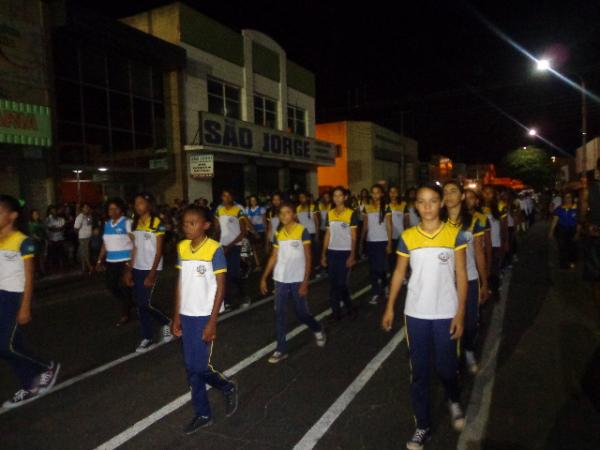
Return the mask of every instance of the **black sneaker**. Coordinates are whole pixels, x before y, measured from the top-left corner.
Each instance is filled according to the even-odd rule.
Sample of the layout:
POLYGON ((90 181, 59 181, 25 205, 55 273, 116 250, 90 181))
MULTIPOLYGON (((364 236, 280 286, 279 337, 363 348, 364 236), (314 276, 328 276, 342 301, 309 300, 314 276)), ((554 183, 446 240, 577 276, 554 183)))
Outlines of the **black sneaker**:
POLYGON ((60 370, 60 364, 53 363, 52 361, 50 366, 47 370, 43 372, 36 378, 34 391, 36 391, 40 394, 43 394, 51 390, 54 386, 56 382, 58 374, 60 370))
POLYGON ((192 420, 184 429, 184 434, 190 435, 198 431, 199 429, 210 426, 213 423, 212 418, 208 417, 196 416, 192 420))
POLYGON ((2 406, 7 409, 15 408, 21 406, 34 400, 37 395, 33 391, 22 389, 15 393, 11 399, 4 402, 2 406))
POLYGON ((414 434, 411 439, 407 442, 406 447, 409 450, 422 450, 426 441, 430 439, 430 428, 420 429, 422 428, 417 428, 414 434))
POLYGON ((223 396, 225 404, 225 413, 226 417, 230 417, 237 411, 238 407, 238 386, 236 381, 230 381, 233 387, 228 391, 223 391, 223 396))

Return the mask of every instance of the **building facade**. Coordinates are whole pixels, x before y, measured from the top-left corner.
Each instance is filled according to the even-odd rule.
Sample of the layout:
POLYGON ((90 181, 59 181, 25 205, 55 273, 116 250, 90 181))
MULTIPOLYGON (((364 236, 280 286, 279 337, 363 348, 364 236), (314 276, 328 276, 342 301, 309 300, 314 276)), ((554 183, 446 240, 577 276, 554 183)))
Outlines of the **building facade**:
POLYGON ((74 7, 66 7, 64 3, 54 3, 52 36, 53 80, 56 115, 55 157, 57 196, 61 201, 97 203, 108 197, 116 196, 131 199, 136 192, 145 189, 157 195, 159 201, 169 201, 182 195, 182 162, 179 158, 182 139, 179 125, 181 108, 180 78, 185 62, 185 50, 132 28, 116 20, 105 18, 74 7))
POLYGON ((398 186, 403 192, 417 183, 418 179, 418 145, 417 141, 371 122, 349 121, 319 124, 316 127, 316 134, 318 138, 339 144, 339 151, 333 167, 321 167, 318 171, 319 189, 324 190, 337 185, 348 186, 354 193, 363 188, 369 189, 373 183, 383 183, 398 186))
POLYGON ((182 78, 182 158, 185 163, 185 195, 189 200, 201 197, 215 200, 224 188, 231 189, 238 196, 289 189, 295 186, 317 192, 317 166, 334 164, 335 145, 315 139, 315 75, 288 59, 284 49, 267 35, 254 30, 234 31, 182 3, 175 3, 121 20, 128 25, 159 38, 186 51, 186 65, 182 78))
POLYGON ((53 198, 54 189, 51 160, 52 132, 52 110, 50 81, 47 68, 49 64, 48 31, 49 12, 46 3, 38 0, 3 0, 0 5, 0 193, 9 194, 25 200, 30 208, 44 208, 53 198))

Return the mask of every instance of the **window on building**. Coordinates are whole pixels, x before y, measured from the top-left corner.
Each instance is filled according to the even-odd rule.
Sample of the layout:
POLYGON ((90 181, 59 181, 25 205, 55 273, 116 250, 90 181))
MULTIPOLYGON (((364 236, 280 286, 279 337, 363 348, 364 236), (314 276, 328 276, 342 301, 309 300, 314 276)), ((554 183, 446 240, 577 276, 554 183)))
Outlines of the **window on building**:
POLYGON ((254 95, 254 119, 256 124, 270 128, 276 129, 277 125, 277 120, 276 101, 267 97, 262 96, 258 95, 254 95))
POLYGON ((298 135, 305 136, 307 131, 306 110, 292 105, 288 105, 288 132, 294 133, 298 135))
POLYGON ((213 78, 208 78, 208 106, 209 112, 237 119, 241 119, 240 92, 240 88, 238 87, 213 78))
MULTIPOLYGON (((77 148, 81 153, 76 162, 103 163, 119 152, 131 152, 135 150, 143 150, 150 154, 157 148, 165 148, 167 144, 167 125, 164 100, 163 71, 160 67, 150 66, 137 60, 121 56, 112 51, 102 51, 92 48, 83 48, 78 41, 62 38, 55 52, 56 62, 62 65, 56 68, 55 78, 57 97, 57 141, 60 147, 60 158, 63 163, 76 161, 72 156, 77 148)), ((144 159, 120 158, 120 164, 124 166, 135 166, 143 163, 144 159)), ((230 88, 225 92, 221 89, 228 102, 228 108, 233 109, 232 100, 235 96, 230 88)), ((239 106, 239 88, 236 102, 239 106)))

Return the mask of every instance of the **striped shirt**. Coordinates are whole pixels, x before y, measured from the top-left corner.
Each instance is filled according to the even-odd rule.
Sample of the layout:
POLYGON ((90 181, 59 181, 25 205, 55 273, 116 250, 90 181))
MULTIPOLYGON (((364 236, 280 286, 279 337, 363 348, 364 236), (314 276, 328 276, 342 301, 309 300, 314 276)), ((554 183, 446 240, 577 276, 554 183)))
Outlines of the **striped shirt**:
POLYGON ((124 216, 123 216, 114 223, 111 219, 107 220, 104 225, 104 230, 103 239, 106 250, 106 262, 122 262, 130 260, 133 247, 133 242, 130 235, 132 231, 132 221, 124 216))

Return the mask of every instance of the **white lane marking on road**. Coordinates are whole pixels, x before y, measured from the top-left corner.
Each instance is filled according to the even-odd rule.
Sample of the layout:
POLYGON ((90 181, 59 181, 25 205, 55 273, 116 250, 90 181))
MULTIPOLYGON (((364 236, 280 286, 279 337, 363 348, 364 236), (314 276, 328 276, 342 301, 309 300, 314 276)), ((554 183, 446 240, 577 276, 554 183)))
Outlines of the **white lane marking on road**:
POLYGON ((405 329, 403 326, 385 346, 367 365, 342 394, 310 429, 294 447, 294 450, 309 450, 314 448, 319 441, 348 406, 397 347, 402 342, 405 337, 405 329))
MULTIPOLYGON (((133 425, 104 443, 98 446, 95 450, 113 450, 131 439, 158 421, 187 403, 191 400, 191 392, 182 395, 133 425)), ((227 377, 231 377, 265 356, 274 351, 276 347, 276 341, 273 341, 238 363, 226 370, 224 373, 227 377)), ((288 333, 287 332, 286 339, 291 340, 303 331, 307 329, 307 325, 300 325, 288 333)), ((356 299, 370 290, 370 286, 366 286, 352 295, 352 299, 356 299)), ((327 309, 314 318, 319 321, 331 314, 331 309, 327 309)), ((209 385, 206 390, 210 389, 209 385)))
MULTIPOLYGON (((36 401, 46 396, 59 391, 81 381, 101 373, 125 362, 140 356, 145 355, 167 343, 157 343, 144 353, 133 352, 90 370, 74 377, 68 379, 54 386, 52 390, 47 393, 36 398, 32 401, 36 401)), ((274 295, 270 296, 253 303, 249 306, 244 308, 239 308, 231 312, 222 314, 218 318, 218 323, 252 310, 274 300, 274 295)), ((0 408, 0 415, 1 415, 19 408, 0 408)), ((328 278, 326 277, 310 280, 309 284, 313 284, 328 278)))
POLYGON ((494 306, 488 334, 485 339, 480 366, 480 370, 476 376, 474 384, 467 407, 465 428, 459 437, 456 450, 478 449, 484 438, 491 407, 493 390, 495 381, 498 354, 502 338, 502 331, 511 275, 510 271, 504 278, 499 300, 494 306))

